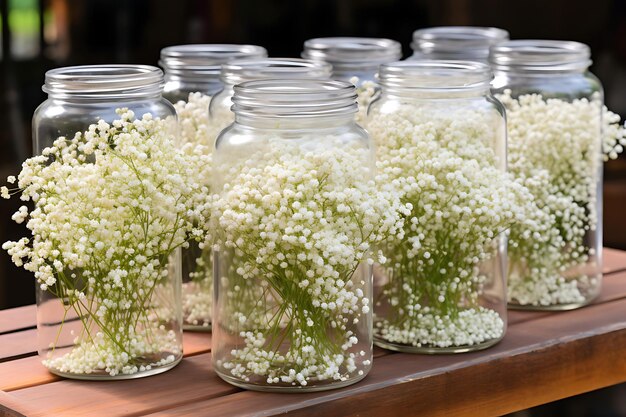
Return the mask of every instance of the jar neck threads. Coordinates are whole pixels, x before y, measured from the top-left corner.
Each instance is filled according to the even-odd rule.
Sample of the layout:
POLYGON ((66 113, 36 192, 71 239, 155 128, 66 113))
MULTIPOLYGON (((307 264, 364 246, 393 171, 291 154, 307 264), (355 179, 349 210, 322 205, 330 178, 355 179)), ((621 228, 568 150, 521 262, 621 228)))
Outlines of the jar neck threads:
POLYGON ((332 73, 332 66, 327 63, 302 59, 282 58, 269 58, 265 59, 249 59, 241 60, 222 65, 221 78, 222 82, 227 85, 234 85, 249 81, 264 79, 327 79, 331 77, 332 73))
POLYGON ((267 56, 267 50, 261 46, 251 45, 227 44, 192 44, 172 46, 162 49, 159 64, 164 70, 168 80, 178 80, 196 83, 211 82, 219 82, 221 65, 234 60, 249 58, 263 58, 267 56))
POLYGON ((351 74, 370 72, 375 73, 381 64, 396 61, 402 56, 400 43, 391 39, 379 38, 339 37, 329 37, 327 38, 318 38, 307 40, 304 44, 303 58, 318 61, 327 62, 332 65, 334 74, 351 74))
POLYGON ((420 57, 429 58, 429 57, 454 60, 461 59, 475 59, 483 61, 487 60, 490 47, 505 41, 509 39, 509 33, 505 30, 492 27, 448 26, 434 27, 416 30, 413 34, 413 41, 411 46, 416 55, 420 57))
POLYGON ((235 114, 236 121, 248 125, 252 125, 259 121, 271 121, 274 128, 285 127, 293 128, 307 120, 333 119, 352 120, 358 109, 356 101, 357 96, 355 88, 350 82, 322 80, 275 80, 270 79, 245 82, 234 87, 233 103, 232 110, 235 114))
POLYGON ((52 99, 81 100, 111 100, 140 99, 157 97, 161 95, 164 82, 163 72, 159 68, 145 65, 88 65, 84 66, 63 67, 47 71, 45 75, 45 83, 41 89, 52 99))
POLYGON ((422 60, 418 61, 402 61, 381 65, 379 76, 383 94, 388 94, 405 97, 438 97, 479 96, 489 92, 491 82, 493 75, 488 65, 483 63, 468 61, 422 60))
POLYGON ((490 52, 489 61, 494 71, 551 73, 562 72, 569 73, 586 71, 591 64, 590 53, 590 48, 582 43, 571 41, 545 40, 515 40, 505 42, 493 47, 490 52))

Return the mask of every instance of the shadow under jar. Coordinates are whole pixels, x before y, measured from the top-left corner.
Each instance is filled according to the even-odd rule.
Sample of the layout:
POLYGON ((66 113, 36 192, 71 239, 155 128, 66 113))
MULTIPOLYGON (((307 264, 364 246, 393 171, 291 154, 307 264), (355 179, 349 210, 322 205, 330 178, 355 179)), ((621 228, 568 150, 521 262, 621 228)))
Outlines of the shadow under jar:
POLYGON ((214 369, 221 378, 234 385, 253 390, 288 392, 325 390, 349 385, 365 377, 372 364, 371 305, 372 266, 366 261, 379 224, 390 212, 381 199, 373 195, 374 151, 366 132, 353 122, 357 106, 354 86, 347 82, 311 80, 257 80, 235 85, 233 98, 235 121, 217 140, 215 156, 215 185, 220 197, 215 207, 219 246, 215 254, 215 299, 212 356, 214 369))
MULTIPOLYGON (((221 65, 229 62, 254 58, 263 58, 267 56, 265 48, 254 45, 224 44, 191 44, 171 46, 162 49, 160 64, 165 70, 165 83, 163 95, 175 106, 179 121, 179 136, 180 146, 188 150, 198 145, 204 147, 204 152, 210 155, 213 151, 215 138, 225 126, 209 120, 209 105, 212 97, 225 88, 220 78, 221 65)), ((185 330, 210 331, 211 325, 212 293, 213 289, 212 272, 212 252, 210 240, 205 242, 190 242, 189 247, 182 250, 183 268, 183 322, 185 330)), ((211 179, 209 174, 206 179, 209 190, 211 179)))
POLYGON ((405 216, 403 233, 389 239, 382 247, 387 262, 374 267, 374 341, 376 345, 392 350, 415 353, 458 353, 487 348, 502 339, 506 330, 506 286, 505 282, 506 246, 504 232, 516 217, 511 206, 515 197, 510 188, 511 183, 506 175, 506 140, 504 110, 488 91, 492 75, 488 65, 475 62, 434 61, 404 61, 382 65, 380 71, 381 95, 370 107, 365 125, 377 148, 378 171, 384 181, 397 187, 402 203, 410 205, 410 213, 405 216))
POLYGON ((145 167, 126 153, 124 134, 143 143, 135 130, 140 122, 146 135, 174 135, 176 122, 174 107, 161 96, 164 76, 159 68, 136 65, 98 65, 60 68, 46 72, 44 89, 49 98, 36 109, 33 119, 34 153, 48 155, 40 164, 48 182, 35 204, 40 213, 48 213, 45 234, 33 236, 33 249, 38 248, 37 268, 37 325, 38 351, 43 363, 51 372, 68 378, 101 380, 137 378, 163 372, 175 366, 182 359, 182 330, 180 300, 180 251, 181 237, 176 225, 164 220, 156 209, 151 216, 142 216, 143 208, 131 202, 155 196, 130 183, 150 182, 149 174, 139 169, 145 167), (96 151, 88 149, 96 136, 105 138, 96 151), (62 156, 63 150, 75 145, 77 149, 62 156), (106 171, 104 164, 113 164, 118 168, 106 171), (152 115, 150 121, 140 120, 144 114, 152 115), (137 119, 132 118, 127 110, 133 111, 137 119), (63 142, 54 142, 61 137, 68 138, 63 142), (160 125, 159 131, 149 130, 160 125), (61 189, 53 185, 63 183, 61 189))
POLYGON ((510 307, 540 310, 564 310, 578 308, 588 303, 600 293, 602 278, 602 129, 603 91, 599 80, 589 72, 590 50, 586 45, 577 42, 536 40, 516 40, 503 43, 491 49, 490 62, 495 74, 492 91, 506 107, 508 125, 509 169, 533 194, 534 207, 529 207, 527 221, 516 224, 510 231, 509 244, 508 297, 510 307))

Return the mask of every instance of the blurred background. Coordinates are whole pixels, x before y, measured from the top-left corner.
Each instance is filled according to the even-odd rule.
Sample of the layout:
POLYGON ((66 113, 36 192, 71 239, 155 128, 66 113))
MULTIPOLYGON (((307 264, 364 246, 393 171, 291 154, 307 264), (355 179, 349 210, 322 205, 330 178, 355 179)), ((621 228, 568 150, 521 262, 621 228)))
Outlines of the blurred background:
MULTIPOLYGON (((83 64, 134 63, 157 65, 160 49, 169 45, 192 43, 248 43, 265 46, 272 57, 298 57, 305 39, 324 36, 353 36, 386 37, 402 42, 404 57, 409 56, 412 31, 424 27, 446 25, 496 26, 508 30, 512 39, 533 38, 576 40, 590 45, 594 62, 592 70, 604 83, 608 108, 626 118, 626 0, 597 0, 593 1, 557 0, 288 0, 0 0, 2 50, 0 57, 0 181, 19 172, 21 162, 32 154, 30 120, 34 110, 47 97, 41 90, 45 71, 54 67, 83 64)), ((605 246, 626 249, 626 221, 623 216, 626 199, 626 156, 605 164, 605 246)), ((5 251, 0 251, 0 309, 34 303, 34 280, 31 275, 13 266, 5 251)), ((11 214, 21 205, 18 199, 0 201, 0 242, 27 236, 27 230, 11 221, 11 214)), ((621 408, 617 405, 599 410, 580 408, 573 414, 547 409, 532 411, 534 415, 626 416, 626 405, 622 401, 621 408)), ((624 395, 624 388, 615 388, 624 395)))

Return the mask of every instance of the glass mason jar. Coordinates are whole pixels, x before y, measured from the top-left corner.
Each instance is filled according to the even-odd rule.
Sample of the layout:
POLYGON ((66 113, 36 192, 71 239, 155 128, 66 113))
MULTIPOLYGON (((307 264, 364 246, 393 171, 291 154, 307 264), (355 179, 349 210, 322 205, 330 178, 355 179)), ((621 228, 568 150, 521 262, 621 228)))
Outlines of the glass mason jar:
POLYGON ((165 84, 163 93, 164 97, 174 103, 181 100, 188 101, 189 93, 201 93, 205 95, 212 96, 219 92, 223 87, 220 77, 221 65, 231 61, 249 58, 263 58, 267 56, 267 50, 261 46, 251 45, 227 44, 191 44, 166 47, 161 50, 161 58, 159 64, 165 71, 165 84))
POLYGON ((214 156, 216 188, 221 196, 215 207, 219 242, 216 247, 214 277, 216 286, 212 346, 213 366, 219 376, 231 384, 252 390, 299 391, 324 390, 344 386, 362 379, 370 370, 372 361, 371 308, 371 265, 366 261, 371 237, 367 232, 378 228, 379 217, 364 207, 371 205, 374 168, 374 151, 366 132, 354 122, 356 93, 353 84, 339 81, 303 80, 258 80, 235 85, 233 98, 235 122, 219 136, 214 156))
MULTIPOLYGON (((222 44, 192 44, 167 47, 161 50, 160 65, 164 68, 165 76, 164 96, 175 106, 179 120, 181 146, 192 147, 196 145, 204 145, 206 153, 211 153, 214 146, 214 140, 224 126, 218 126, 209 120, 209 104, 212 97, 225 87, 220 78, 221 65, 228 62, 251 58, 263 58, 267 56, 266 48, 254 45, 222 44)), ((210 242, 190 242, 190 246, 182 250, 183 268, 183 322, 185 330, 211 331, 212 289, 212 253, 210 242)), ((207 177, 207 186, 211 180, 207 177)))
POLYGON ((509 40, 509 33, 505 30, 492 27, 448 26, 442 27, 433 27, 416 30, 413 34, 413 41, 411 45, 414 52, 408 60, 430 60, 434 59, 443 60, 462 60, 477 61, 487 63, 490 46, 509 40))
POLYGON ((223 89, 211 99, 209 115, 211 123, 220 131, 234 121, 234 114, 231 110, 234 91, 234 86, 243 82, 264 79, 327 79, 331 77, 332 69, 331 64, 301 59, 287 58, 269 58, 265 59, 252 59, 233 62, 222 65, 221 79, 224 85, 223 89))
POLYGON ((503 108, 491 95, 489 89, 492 74, 487 64, 461 61, 403 61, 382 65, 380 70, 381 96, 370 106, 366 126, 376 144, 379 175, 399 189, 403 203, 411 204, 411 213, 405 217, 404 232, 388 240, 382 248, 388 262, 374 267, 374 343, 384 348, 413 353, 458 353, 486 348, 499 341, 506 332, 506 245, 504 233, 512 221, 510 181, 506 178, 506 128, 503 108))
MULTIPOLYGON (((40 266, 35 275, 38 280, 37 293, 38 351, 44 365, 54 374, 77 379, 129 379, 161 373, 175 366, 182 359, 182 329, 180 287, 180 251, 171 245, 152 252, 150 240, 152 227, 166 227, 155 210, 151 220, 140 221, 129 213, 142 213, 142 208, 129 202, 140 197, 121 194, 117 185, 131 183, 133 178, 121 178, 116 174, 96 175, 97 182, 86 184, 65 196, 66 217, 61 220, 66 224, 49 224, 48 236, 37 236, 33 244, 57 259, 40 266), (136 238, 138 229, 146 230, 145 241, 136 238), (81 190, 91 189, 95 197, 88 197, 81 190), (71 226, 71 233, 63 238, 62 232, 71 226), (75 200, 85 200, 77 206, 75 200)), ((162 98, 163 72, 155 67, 136 65, 97 65, 53 69, 46 73, 44 89, 49 98, 36 109, 33 119, 34 153, 49 155, 50 164, 60 159, 51 146, 61 136, 84 143, 76 133, 85 132, 84 136, 97 135, 103 121, 124 128, 116 109, 123 108, 133 111, 139 119, 147 113, 164 121, 166 134, 175 134, 175 111, 171 104, 162 98)), ((76 157, 78 164, 72 169, 82 169, 93 179, 94 160, 85 147, 87 158, 76 157)), ((37 204, 38 210, 60 210, 58 205, 51 207, 42 206, 44 196, 51 205, 57 191, 53 190, 41 195, 37 204)), ((144 179, 137 170, 137 181, 144 179)), ((160 229, 166 237, 169 231, 160 229)), ((71 181, 61 175, 65 182, 71 181)))
POLYGON ((397 61, 402 55, 401 46, 399 42, 390 39, 380 38, 342 37, 329 37, 327 38, 316 38, 305 41, 304 50, 301 55, 304 59, 326 62, 332 65, 333 69, 332 78, 352 82, 357 86, 359 110, 357 117, 357 122, 362 123, 366 114, 369 103, 374 99, 378 92, 378 87, 376 79, 376 75, 381 64, 397 61))
POLYGON ((518 40, 503 43, 491 49, 490 61, 495 74, 492 90, 507 109, 509 147, 509 169, 533 194, 534 204, 528 207, 527 221, 516 225, 510 230, 508 285, 509 305, 514 308, 553 310, 573 309, 586 304, 600 293, 602 277, 602 125, 603 93, 600 81, 587 70, 591 63, 589 48, 584 44, 566 41, 518 40))

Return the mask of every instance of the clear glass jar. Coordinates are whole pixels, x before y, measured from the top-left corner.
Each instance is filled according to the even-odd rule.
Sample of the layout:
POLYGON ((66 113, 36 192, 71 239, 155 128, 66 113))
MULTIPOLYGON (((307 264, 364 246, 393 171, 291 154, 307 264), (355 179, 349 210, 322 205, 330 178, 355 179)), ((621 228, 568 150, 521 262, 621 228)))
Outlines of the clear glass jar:
POLYGON ((366 126, 376 144, 379 175, 398 188, 403 203, 412 205, 411 212, 405 218, 404 232, 388 240, 383 249, 388 262, 374 267, 374 342, 379 346, 397 351, 421 353, 458 353, 486 348, 498 342, 505 335, 507 318, 505 272, 506 246, 504 233, 515 217, 510 207, 513 196, 506 174, 506 130, 503 107, 490 95, 489 86, 492 74, 487 64, 459 61, 402 61, 383 65, 380 70, 381 96, 370 106, 366 126))
POLYGON ((600 293, 602 278, 602 122, 603 92, 600 81, 587 70, 591 63, 589 48, 584 44, 566 41, 517 40, 503 43, 491 49, 490 61, 495 74, 492 90, 507 109, 510 171, 532 192, 534 203, 528 209, 527 221, 512 228, 510 234, 508 284, 509 305, 514 308, 553 310, 573 309, 586 304, 600 293))
POLYGON ((215 255, 215 301, 212 346, 213 366, 219 376, 231 384, 252 390, 313 391, 341 387, 362 379, 370 371, 372 358, 371 311, 371 265, 366 261, 371 236, 362 232, 379 228, 379 215, 363 210, 379 197, 373 196, 374 152, 367 133, 354 122, 356 93, 353 84, 339 81, 302 80, 258 80, 235 85, 233 98, 235 122, 219 136, 214 156, 216 188, 221 196, 216 205, 219 241, 215 255))
POLYGON ((413 34, 413 41, 411 45, 414 52, 409 60, 430 60, 434 59, 445 60, 462 60, 477 61, 487 63, 490 46, 509 40, 509 33, 505 30, 492 27, 448 26, 433 27, 416 30, 413 34))
POLYGON ((331 64, 301 59, 287 58, 268 58, 266 59, 254 59, 237 61, 222 65, 221 79, 224 85, 223 89, 211 99, 209 110, 211 123, 220 131, 234 121, 234 114, 231 110, 234 91, 234 86, 243 82, 264 79, 330 79, 332 72, 331 64))
MULTIPOLYGON (((116 185, 132 183, 133 177, 121 177, 126 171, 98 175, 93 154, 86 147, 77 149, 86 154, 86 158, 77 157, 78 165, 47 178, 48 186, 61 180, 71 192, 62 196, 57 188, 44 190, 36 203, 36 211, 65 213, 58 222, 50 214, 47 234, 33 237, 32 246, 48 254, 40 265, 31 260, 37 280, 37 311, 38 351, 43 363, 53 373, 74 379, 129 379, 161 373, 175 366, 182 359, 182 328, 180 286, 180 250, 173 245, 160 247, 157 253, 133 231, 146 230, 145 240, 149 239, 154 227, 162 227, 163 237, 171 238, 168 224, 155 209, 149 220, 141 221, 128 213, 143 213, 143 206, 135 206, 130 200, 151 204, 139 198, 152 196, 149 191, 140 195, 124 195, 116 185), (84 177, 75 170, 84 170, 84 177), (71 181, 78 181, 72 189, 71 181), (87 182, 95 177, 97 182, 87 182)), ((87 143, 76 133, 85 132, 84 137, 108 128, 98 122, 114 123, 121 129, 131 125, 120 122, 122 115, 115 110, 123 107, 134 112, 138 119, 147 112, 163 121, 162 130, 153 134, 174 135, 176 122, 174 107, 161 96, 163 72, 155 67, 136 65, 98 65, 60 68, 47 72, 43 89, 49 96, 35 111, 33 119, 34 153, 39 156, 61 136, 79 143, 87 143)), ((58 142, 39 164, 52 169, 59 158, 61 147, 58 142)), ((138 172, 135 181, 150 178, 138 172)), ((127 191, 140 188, 129 185, 127 191)), ((167 241, 177 243, 180 237, 167 241)), ((108 143, 116 143, 111 135, 108 143)), ((119 145, 115 152, 123 154, 119 145)))
POLYGON ((190 93, 201 93, 205 95, 212 96, 219 92, 223 87, 220 77, 221 65, 231 61, 249 58, 263 58, 267 56, 267 50, 261 46, 251 45, 227 44, 191 44, 166 47, 161 50, 161 58, 159 64, 165 71, 165 84, 163 93, 164 97, 174 103, 180 100, 187 101, 190 93))
POLYGON ((376 75, 381 64, 397 61, 402 55, 401 46, 399 42, 390 39, 378 38, 343 37, 330 37, 326 38, 316 38, 305 41, 304 50, 301 55, 304 59, 326 62, 333 66, 333 79, 353 82, 357 87, 359 110, 357 114, 357 122, 362 123, 365 117, 369 103, 378 95, 378 85, 376 79, 376 75))
MULTIPOLYGON (((209 105, 212 97, 225 87, 220 78, 221 65, 229 62, 252 58, 263 58, 267 56, 266 48, 254 45, 222 44, 193 44, 167 47, 161 50, 160 65, 164 68, 165 76, 164 96, 174 104, 179 118, 180 133, 179 138, 182 146, 191 147, 198 145, 204 146, 207 153, 212 153, 215 139, 224 126, 209 121, 209 105)), ((191 242, 189 248, 182 249, 183 269, 183 322, 185 330, 211 331, 212 289, 212 252, 210 242, 191 242)), ((207 178, 208 187, 212 178, 207 178)))

